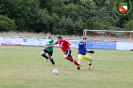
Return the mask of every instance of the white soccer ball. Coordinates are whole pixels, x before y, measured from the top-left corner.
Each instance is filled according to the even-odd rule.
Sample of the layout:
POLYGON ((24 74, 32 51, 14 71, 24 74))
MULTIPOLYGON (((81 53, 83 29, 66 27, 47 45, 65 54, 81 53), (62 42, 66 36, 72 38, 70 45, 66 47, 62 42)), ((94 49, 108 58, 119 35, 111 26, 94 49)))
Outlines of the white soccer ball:
POLYGON ((53 72, 56 76, 58 73, 58 69, 54 69, 53 72))

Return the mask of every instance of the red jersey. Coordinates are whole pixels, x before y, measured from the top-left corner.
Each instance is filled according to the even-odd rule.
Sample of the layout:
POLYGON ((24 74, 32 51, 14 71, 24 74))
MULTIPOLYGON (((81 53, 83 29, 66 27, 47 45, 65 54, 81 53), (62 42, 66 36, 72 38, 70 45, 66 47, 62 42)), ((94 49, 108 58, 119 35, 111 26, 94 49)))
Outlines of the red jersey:
POLYGON ((61 42, 57 40, 54 44, 59 44, 59 45, 63 52, 64 52, 69 49, 71 48, 69 46, 70 42, 64 39, 63 38, 61 42))

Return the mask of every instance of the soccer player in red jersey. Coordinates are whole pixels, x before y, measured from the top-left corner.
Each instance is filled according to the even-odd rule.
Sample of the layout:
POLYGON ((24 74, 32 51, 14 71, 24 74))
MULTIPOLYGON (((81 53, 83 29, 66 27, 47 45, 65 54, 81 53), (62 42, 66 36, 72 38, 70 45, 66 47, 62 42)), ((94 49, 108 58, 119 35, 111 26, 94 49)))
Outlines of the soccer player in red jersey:
POLYGON ((71 54, 71 50, 69 46, 71 43, 65 39, 64 39, 60 36, 57 37, 58 39, 53 45, 59 44, 60 47, 64 53, 64 58, 67 59, 76 65, 78 70, 80 70, 80 65, 72 58, 71 54))

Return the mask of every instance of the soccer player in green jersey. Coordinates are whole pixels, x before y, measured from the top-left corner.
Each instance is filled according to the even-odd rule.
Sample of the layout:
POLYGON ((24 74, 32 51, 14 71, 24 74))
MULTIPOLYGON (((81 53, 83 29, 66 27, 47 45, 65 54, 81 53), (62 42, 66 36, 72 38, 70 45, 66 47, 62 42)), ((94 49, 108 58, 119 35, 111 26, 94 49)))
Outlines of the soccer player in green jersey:
POLYGON ((45 58, 46 58, 45 62, 49 59, 51 62, 53 66, 55 63, 52 57, 53 51, 53 46, 46 48, 46 46, 52 45, 54 42, 53 38, 51 36, 51 32, 48 32, 47 35, 46 41, 46 45, 44 47, 45 49, 41 52, 41 56, 45 58), (48 56, 46 56, 46 53, 48 53, 48 56))

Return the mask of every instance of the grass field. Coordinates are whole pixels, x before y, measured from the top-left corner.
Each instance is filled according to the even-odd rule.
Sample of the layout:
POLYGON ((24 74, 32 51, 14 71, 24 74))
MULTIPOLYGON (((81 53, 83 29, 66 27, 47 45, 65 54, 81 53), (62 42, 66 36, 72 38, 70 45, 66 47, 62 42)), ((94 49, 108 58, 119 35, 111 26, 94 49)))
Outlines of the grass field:
MULTIPOLYGON (((50 61, 48 61, 44 63, 44 59, 40 56, 40 52, 42 51, 43 47, 22 47, 0 46, 0 88, 132 88, 133 86, 133 52, 129 51, 125 51, 105 50, 95 50, 95 54, 91 55, 94 59, 93 65, 92 66, 92 70, 87 70, 87 66, 88 62, 85 60, 83 60, 82 70, 78 71, 76 68, 76 66, 72 64, 68 61, 64 59, 63 58, 63 54, 59 48, 54 48, 54 54, 53 56, 56 63, 55 67, 51 65, 50 61), (59 75, 54 75, 52 72, 53 68, 54 70, 56 67, 59 71, 59 75)), ((73 53, 72 52, 73 57, 77 60, 77 49, 72 49, 73 53)))

